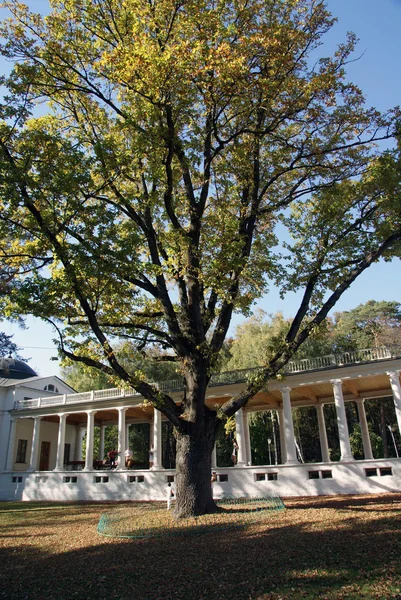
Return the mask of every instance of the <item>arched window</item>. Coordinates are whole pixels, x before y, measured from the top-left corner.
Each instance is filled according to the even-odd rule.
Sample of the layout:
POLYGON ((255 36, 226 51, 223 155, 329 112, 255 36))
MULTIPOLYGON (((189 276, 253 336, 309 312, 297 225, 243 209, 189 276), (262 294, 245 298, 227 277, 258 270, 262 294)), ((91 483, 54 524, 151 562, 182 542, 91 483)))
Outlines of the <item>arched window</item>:
POLYGON ((47 384, 44 388, 45 391, 55 392, 58 393, 59 391, 57 387, 56 387, 52 384, 47 384))

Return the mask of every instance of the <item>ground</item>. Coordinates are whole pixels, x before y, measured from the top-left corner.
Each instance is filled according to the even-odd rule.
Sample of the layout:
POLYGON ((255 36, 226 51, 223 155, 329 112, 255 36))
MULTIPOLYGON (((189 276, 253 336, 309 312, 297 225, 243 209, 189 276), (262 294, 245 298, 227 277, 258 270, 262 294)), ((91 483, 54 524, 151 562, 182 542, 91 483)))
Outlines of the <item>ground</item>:
MULTIPOLYGON (((285 499, 286 511, 277 512, 262 523, 244 528, 213 532, 213 526, 207 528, 209 533, 140 539, 115 539, 98 536, 97 526, 101 513, 122 509, 122 505, 112 504, 0 503, 0 598, 10 600, 103 600, 110 599, 129 600, 309 600, 357 600, 362 599, 401 600, 401 493, 376 496, 329 497, 285 499)), ((132 511, 139 510, 140 506, 132 503, 132 511)))

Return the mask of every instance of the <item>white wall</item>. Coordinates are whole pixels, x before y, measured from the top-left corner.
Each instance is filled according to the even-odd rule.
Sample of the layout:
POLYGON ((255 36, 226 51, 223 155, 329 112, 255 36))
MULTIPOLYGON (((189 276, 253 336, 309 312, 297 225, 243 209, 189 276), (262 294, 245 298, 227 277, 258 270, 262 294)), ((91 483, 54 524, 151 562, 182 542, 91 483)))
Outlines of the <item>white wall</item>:
MULTIPOLYGON (((71 389, 69 386, 53 376, 48 377, 39 377, 28 382, 24 383, 24 380, 16 380, 15 385, 4 387, 0 387, 0 471, 5 470, 9 445, 10 427, 10 418, 9 411, 13 409, 16 401, 23 400, 25 396, 30 398, 47 397, 58 395, 53 392, 48 392, 44 390, 45 385, 52 384, 59 389, 59 394, 71 393, 71 389)), ((16 456, 18 444, 18 439, 28 439, 28 444, 27 461, 28 465, 24 468, 24 464, 16 465, 15 463, 14 468, 19 471, 24 470, 29 467, 33 424, 33 419, 27 419, 25 425, 20 424, 17 420, 17 433, 14 451, 16 456), (18 432, 18 427, 22 427, 20 435, 18 432), (28 426, 29 422, 31 423, 30 430, 28 426)), ((52 441, 54 436, 45 428, 44 435, 51 435, 52 441)), ((50 450, 56 452, 57 445, 57 437, 55 447, 50 450)), ((53 459, 53 453, 50 458, 53 459)), ((55 456, 54 458, 54 467, 55 465, 55 456)))
MULTIPOLYGON (((20 463, 14 462, 13 470, 17 472, 26 471, 29 467, 31 454, 33 427, 33 419, 28 418, 24 419, 17 419, 16 432, 16 440, 14 448, 14 459, 17 457, 18 440, 23 439, 27 440, 27 444, 26 463, 20 463)), ((42 441, 50 442, 50 451, 49 470, 53 470, 56 465, 58 435, 59 423, 47 422, 42 420, 40 424, 39 450, 38 455, 38 461, 40 458, 40 450, 42 441)), ((76 428, 72 425, 66 425, 65 443, 71 444, 71 457, 73 457, 75 447, 76 433, 76 428)))
MULTIPOLYGON (((357 461, 292 466, 216 468, 217 476, 228 475, 228 482, 216 482, 213 487, 214 497, 260 497, 270 495, 278 495, 282 497, 357 494, 401 492, 401 459, 379 459, 381 460, 357 461), (277 473, 277 481, 256 481, 256 475, 266 473, 277 473), (332 479, 321 479, 321 471, 332 471, 332 479), (309 479, 310 471, 319 472, 319 479, 309 479), (366 469, 376 469, 376 474, 372 477, 367 477, 366 469), (385 475, 385 469, 392 469, 392 475, 385 475)), ((77 471, 49 472, 21 474, 22 482, 12 481, 19 473, 7 473, 0 475, 0 500, 22 499, 21 500, 73 501, 166 500, 164 492, 168 475, 174 475, 174 471, 161 470, 157 471, 139 471, 129 470, 121 472, 96 470, 89 472, 77 471), (144 477, 144 482, 128 483, 128 477, 144 477), (98 477, 105 479, 96 484, 98 477), (76 477, 76 482, 71 481, 76 477)))

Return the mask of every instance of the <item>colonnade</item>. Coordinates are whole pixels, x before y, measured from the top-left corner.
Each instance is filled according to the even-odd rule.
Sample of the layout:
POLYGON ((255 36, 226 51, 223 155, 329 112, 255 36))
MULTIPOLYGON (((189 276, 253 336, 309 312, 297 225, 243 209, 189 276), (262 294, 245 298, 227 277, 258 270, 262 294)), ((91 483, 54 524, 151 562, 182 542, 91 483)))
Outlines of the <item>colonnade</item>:
MULTIPOLYGON (((299 463, 297 456, 290 396, 291 387, 281 387, 282 405, 276 409, 278 414, 282 463, 288 465, 295 465, 299 463)), ((333 387, 333 394, 336 411, 340 448, 340 461, 353 461, 344 402, 341 379, 332 379, 331 383, 333 387)), ((248 413, 241 410, 236 413, 236 438, 238 445, 238 466, 251 465, 251 460, 249 428, 246 426, 248 413)), ((365 459, 372 459, 373 455, 363 398, 355 398, 361 430, 362 441, 365 459)), ((318 402, 315 406, 317 413, 318 427, 322 458, 322 462, 330 462, 328 442, 324 414, 324 404, 318 402)), ((398 371, 388 372, 393 396, 398 427, 401 434, 401 388, 398 371)))
MULTIPOLYGON (((277 408, 279 420, 280 444, 283 464, 294 465, 298 463, 295 441, 291 402, 290 397, 291 387, 284 387, 280 389, 282 397, 282 406, 277 408)), ((353 460, 350 443, 341 379, 332 379, 334 401, 336 410, 341 455, 340 460, 345 461, 353 460)), ((235 414, 236 426, 236 438, 238 445, 237 467, 251 464, 251 450, 248 417, 248 413, 242 409, 235 414)), ((155 409, 151 426, 151 444, 153 448, 153 469, 162 469, 162 426, 161 413, 155 409)), ((118 450, 120 457, 116 470, 125 470, 124 454, 129 437, 129 426, 126 422, 126 412, 129 407, 118 407, 118 450)), ((93 470, 93 453, 95 416, 101 409, 86 410, 87 420, 86 429, 87 435, 84 471, 93 470)), ((363 398, 356 400, 360 425, 365 459, 373 458, 363 398)), ((320 443, 323 462, 329 462, 330 458, 324 416, 324 405, 318 402, 316 406, 320 443)), ((56 464, 55 471, 63 470, 66 423, 69 413, 59 413, 59 422, 56 464)), ((38 471, 40 428, 42 416, 35 416, 34 421, 31 448, 31 456, 28 471, 38 471)), ((401 388, 398 371, 387 372, 393 396, 398 427, 401 433, 401 388)), ((10 438, 6 470, 13 471, 16 437, 16 418, 11 418, 10 438)), ((82 445, 84 429, 79 427, 76 439, 75 456, 82 458, 82 445)), ((105 425, 100 425, 100 456, 104 457, 104 443, 105 425)), ((212 467, 216 467, 216 448, 212 454, 212 467)))

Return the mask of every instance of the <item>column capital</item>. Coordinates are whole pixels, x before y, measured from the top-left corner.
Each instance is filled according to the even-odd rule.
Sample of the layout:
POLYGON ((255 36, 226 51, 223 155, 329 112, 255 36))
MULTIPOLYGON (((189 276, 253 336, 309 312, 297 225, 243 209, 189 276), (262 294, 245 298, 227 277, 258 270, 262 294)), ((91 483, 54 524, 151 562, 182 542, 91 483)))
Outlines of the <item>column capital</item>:
POLYGON ((359 398, 355 398, 354 401, 356 404, 362 406, 364 404, 365 400, 365 398, 357 397, 359 398))
POLYGON ((330 380, 330 384, 331 383, 334 385, 342 385, 342 379, 336 378, 338 379, 334 379, 330 380))
POLYGON ((60 419, 65 418, 67 418, 68 417, 70 413, 58 413, 58 415, 60 419))
POLYGON ((125 413, 127 411, 129 407, 117 407, 118 412, 125 413))
POLYGON ((88 416, 96 414, 96 412, 99 412, 95 409, 90 409, 85 411, 88 416))
POLYGON ((280 388, 280 390, 281 392, 290 393, 292 389, 291 387, 287 386, 280 388))
POLYGON ((398 379, 399 377, 400 372, 399 370, 396 370, 392 371, 387 371, 386 374, 391 378, 398 379))

